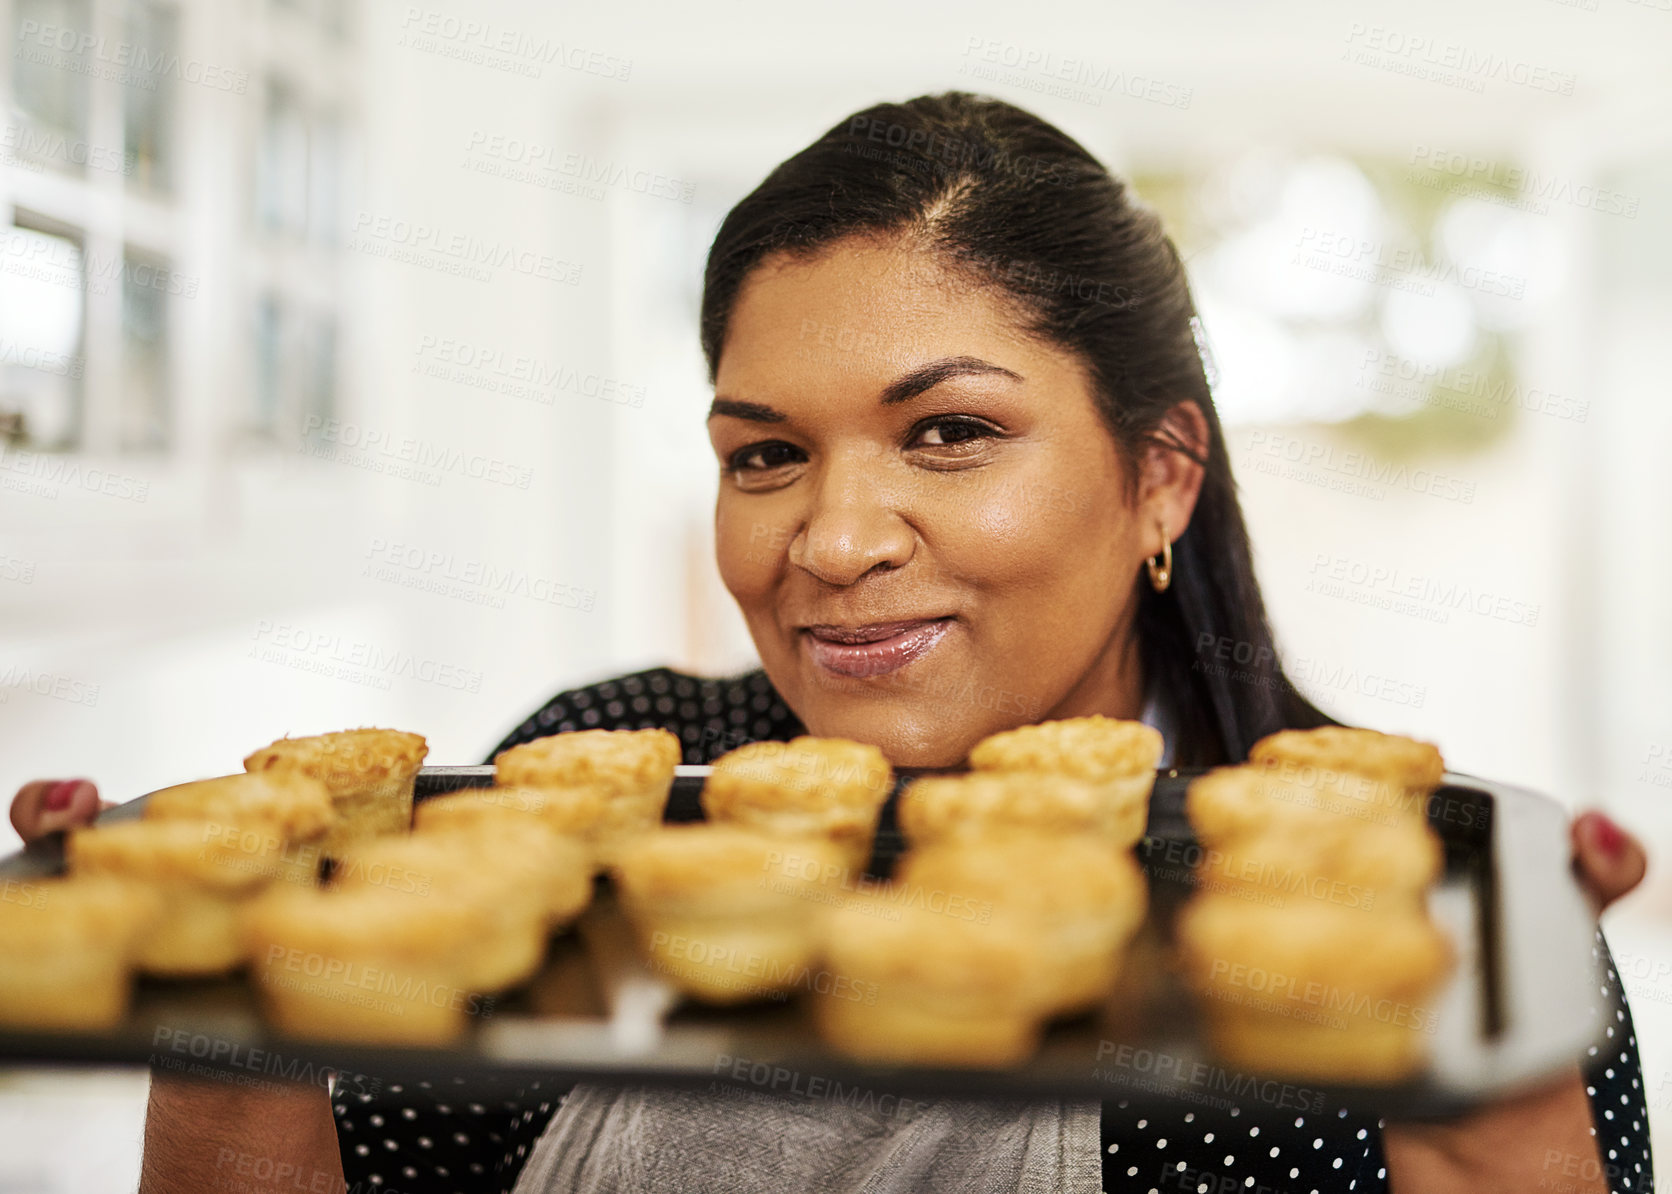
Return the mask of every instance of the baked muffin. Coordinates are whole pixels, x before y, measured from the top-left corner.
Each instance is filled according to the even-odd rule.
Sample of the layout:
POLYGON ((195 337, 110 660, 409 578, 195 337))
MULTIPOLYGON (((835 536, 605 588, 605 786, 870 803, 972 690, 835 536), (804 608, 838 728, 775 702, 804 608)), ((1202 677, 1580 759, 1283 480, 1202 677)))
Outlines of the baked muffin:
POLYGON ((1186 789, 1185 811, 1197 839, 1204 847, 1219 847, 1262 833, 1280 818, 1295 817, 1308 824, 1318 823, 1322 817, 1307 818, 1308 812, 1315 811, 1317 806, 1293 801, 1291 790, 1266 769, 1245 764, 1217 767, 1190 781, 1186 789))
POLYGON ((600 834, 606 831, 605 815, 610 799, 597 787, 550 788, 546 789, 495 786, 490 788, 466 789, 421 801, 414 808, 414 829, 441 830, 484 823, 519 824, 532 821, 583 846, 594 871, 598 865, 595 846, 600 834))
POLYGON ((331 796, 337 818, 320 843, 326 856, 335 857, 352 843, 385 834, 403 833, 410 828, 414 781, 428 750, 424 737, 414 733, 384 729, 365 728, 298 738, 282 738, 250 755, 243 761, 249 773, 297 773, 323 781, 331 796))
POLYGON ((237 774, 170 786, 147 795, 143 811, 144 819, 206 822, 220 828, 218 835, 244 843, 252 833, 267 833, 279 839, 283 879, 308 885, 316 879, 323 856, 322 841, 337 819, 332 800, 322 780, 296 772, 275 771, 237 774))
POLYGON ((1161 733, 1145 723, 1096 715, 1043 722, 999 733, 979 741, 970 753, 969 764, 975 772, 1042 772, 1073 777, 1102 787, 1121 828, 1117 837, 1130 833, 1132 843, 1141 838, 1147 822, 1148 804, 1164 742, 1161 733))
POLYGON ((1403 816, 1423 816, 1428 796, 1442 780, 1445 768, 1441 753, 1432 743, 1372 730, 1340 726, 1324 726, 1311 730, 1282 730, 1258 741, 1250 751, 1249 763, 1268 770, 1285 782, 1347 797, 1360 805, 1403 816))
POLYGON ((1388 825, 1342 817, 1313 819, 1282 818, 1254 834, 1241 836, 1204 850, 1195 874, 1199 890, 1236 894, 1277 906, 1313 899, 1366 910, 1396 908, 1421 911, 1428 888, 1440 877, 1445 857, 1442 842, 1426 823, 1403 817, 1388 825))
POLYGON ((470 860, 469 866, 513 882, 523 892, 533 896, 548 929, 556 929, 573 921, 591 901, 594 869, 588 852, 579 839, 560 833, 540 818, 502 805, 450 806, 440 816, 426 815, 429 800, 417 805, 414 840, 439 840, 450 850, 470 860))
POLYGON ((1314 900, 1278 909, 1225 894, 1198 894, 1180 912, 1176 928, 1179 968, 1199 996, 1210 1039, 1225 1061, 1250 1069, 1328 1081, 1385 1082, 1407 1078, 1427 1064, 1429 1038, 1435 1027, 1435 996, 1457 960, 1450 938, 1419 911, 1399 910, 1372 913, 1314 900))
POLYGON ((842 739, 799 736, 787 742, 761 741, 748 743, 716 759, 701 794, 701 804, 710 821, 735 824, 778 836, 827 838, 839 848, 844 864, 857 874, 869 863, 879 811, 890 793, 893 778, 890 766, 879 748, 842 739))
POLYGON ((1131 854, 1099 836, 1084 834, 1053 835, 1022 833, 999 838, 945 841, 909 851, 895 874, 896 886, 920 895, 926 907, 945 906, 947 915, 973 915, 976 920, 1013 919, 1045 946, 1042 966, 1051 995, 1050 1011, 1064 1015, 1084 1011, 1104 1001, 1112 990, 1125 944, 1139 928, 1147 910, 1147 888, 1141 868, 1131 854))
POLYGON ((1147 723, 1096 715, 1043 722, 997 733, 978 742, 969 754, 970 768, 980 771, 1044 771, 1097 780, 1153 775, 1164 746, 1162 735, 1147 723))
POLYGON ((33 879, 19 884, 0 905, 0 1024, 13 1029, 90 1031, 113 1028, 122 1020, 129 1004, 135 946, 162 912, 162 899, 148 888, 106 877, 33 879))
POLYGON ((510 817, 539 819, 546 806, 544 795, 536 789, 492 786, 463 788, 417 802, 414 807, 413 828, 419 828, 428 823, 438 827, 444 822, 465 822, 485 818, 494 819, 510 817))
POLYGON ((848 900, 824 914, 821 929, 825 970, 846 982, 831 982, 816 997, 812 1010, 820 1036, 833 1049, 864 1061, 962 1067, 1006 1067, 1026 1061, 1037 1049, 1043 1023, 1054 1000, 1049 989, 1049 946, 1013 918, 960 919, 909 901, 909 893, 892 885, 848 900))
POLYGON ((1321 783, 1315 771, 1247 764, 1216 768, 1190 782, 1185 796, 1186 813, 1200 842, 1213 847, 1265 832, 1274 825, 1292 823, 1317 828, 1345 821, 1358 828, 1395 825, 1400 822, 1425 823, 1423 799, 1410 799, 1408 789, 1392 789, 1346 773, 1332 773, 1328 783, 1321 783))
POLYGON ((537 788, 576 786, 597 786, 611 796, 663 808, 682 752, 676 735, 661 729, 637 730, 584 730, 545 736, 507 749, 495 757, 496 781, 504 785, 537 788))
MULTIPOLYGON (((377 889, 424 908, 443 903, 471 909, 478 927, 470 943, 458 952, 458 980, 471 991, 498 992, 528 979, 544 959, 548 929, 554 918, 550 882, 536 873, 541 861, 537 855, 511 853, 511 842, 474 833, 457 834, 431 833, 400 838, 383 838, 361 844, 346 852, 332 871, 331 890, 350 891, 377 889)), ((584 858, 570 847, 568 873, 558 870, 557 876, 578 887, 587 871, 584 858)), ((533 835, 538 826, 531 823, 526 840, 532 845, 542 840, 533 835)), ((559 849, 554 835, 542 839, 551 850, 559 849)), ((579 911, 572 897, 566 912, 579 911)))
POLYGON ((1300 1002, 1310 997, 1309 984, 1334 987, 1359 999, 1425 998, 1448 976, 1457 958, 1448 936, 1425 913, 1403 909, 1368 912, 1318 901, 1282 908, 1260 905, 1228 895, 1194 895, 1181 910, 1175 930, 1183 972, 1204 987, 1223 992, 1252 989, 1234 971, 1238 968, 1264 971, 1266 991, 1275 998, 1300 1002))
POLYGON ((1400 1014, 1416 1017, 1408 1023, 1383 1022, 1369 1017, 1334 1017, 1322 1012, 1323 1022, 1232 1007, 1213 1010, 1204 1021, 1204 1035, 1211 1049, 1227 1063, 1252 1072, 1287 1076, 1293 1079, 1358 1083, 1393 1083, 1414 1077, 1425 1069, 1431 1056, 1430 1035, 1416 1026, 1434 1013, 1418 1006, 1400 1014))
POLYGON ((274 888, 250 904, 243 921, 244 941, 251 958, 253 979, 269 1020, 280 1030, 293 1036, 372 1043, 442 1045, 458 1039, 469 1015, 482 1011, 484 999, 471 991, 467 978, 481 930, 480 909, 471 902, 416 899, 387 887, 368 886, 350 890, 274 888))
POLYGON ((621 904, 651 965, 687 993, 708 1003, 726 1004, 782 994, 810 984, 817 947, 815 924, 830 877, 842 873, 841 851, 823 838, 790 839, 723 824, 668 825, 625 846, 611 871, 621 904))
POLYGON ((130 881, 156 894, 161 903, 161 918, 140 938, 136 958, 141 969, 154 974, 178 976, 220 974, 245 961, 238 925, 244 905, 264 888, 293 874, 283 855, 283 842, 272 833, 193 821, 141 820, 71 830, 66 841, 66 864, 72 877, 106 876, 130 881))
POLYGON ((562 733, 536 739, 501 752, 495 759, 496 786, 536 790, 547 801, 554 817, 583 821, 597 799, 602 807, 590 823, 587 836, 600 863, 609 863, 626 842, 655 828, 661 823, 674 775, 682 754, 678 737, 667 730, 590 730, 562 733), (595 795, 566 796, 561 793, 578 789, 595 795))
POLYGON ((1147 822, 1147 801, 1135 802, 1113 786, 1059 774, 1036 772, 992 772, 917 778, 901 791, 897 819, 904 837, 914 845, 953 839, 975 839, 1018 832, 1092 833, 1125 850, 1141 839, 1147 822))
POLYGON ((242 825, 266 825, 293 842, 315 841, 334 823, 335 815, 330 795, 323 782, 305 774, 280 772, 236 774, 179 784, 152 792, 146 797, 143 813, 145 819, 206 821, 242 825))
POLYGON ((1322 769, 1353 771, 1363 775, 1414 788, 1431 789, 1441 782, 1445 769, 1440 749, 1428 742, 1369 729, 1341 726, 1325 726, 1307 730, 1282 730, 1259 740, 1250 751, 1249 761, 1263 765, 1280 762, 1310 765, 1322 769))

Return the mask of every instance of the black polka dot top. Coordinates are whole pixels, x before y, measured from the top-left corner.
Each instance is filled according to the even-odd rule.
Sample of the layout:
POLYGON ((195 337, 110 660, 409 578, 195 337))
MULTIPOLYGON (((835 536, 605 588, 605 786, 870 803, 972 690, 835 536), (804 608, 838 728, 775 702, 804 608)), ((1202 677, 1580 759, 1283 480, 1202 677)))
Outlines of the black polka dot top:
MULTIPOLYGON (((1101 1116, 1103 1190, 1157 1194, 1237 1190, 1313 1194, 1341 1191, 1386 1192, 1380 1119, 1329 1105, 1321 1094, 1294 1083, 1239 1088, 1247 1098, 1227 1099, 1205 1084, 1200 1100, 1133 1104, 1121 1091, 1143 1086, 1145 1060, 1138 1056, 1099 1072, 1112 1086, 1101 1116)), ((412 1194, 508 1194, 537 1138, 561 1107, 567 1086, 532 1082, 513 1099, 483 1100, 458 1078, 440 1074, 423 1083, 390 1086, 375 1094, 338 1092, 333 1107, 346 1178, 352 1190, 412 1194)), ((699 678, 660 667, 560 693, 515 729, 492 753, 549 734, 582 729, 664 728, 680 736, 686 764, 704 764, 749 740, 786 740, 805 731, 760 670, 730 678, 699 678)), ((1599 993, 1608 1018, 1605 1041, 1582 1066, 1599 1150, 1614 1194, 1654 1190, 1645 1096, 1632 1019, 1600 928, 1594 949, 1606 979, 1599 993)), ((1552 1174, 1552 1189, 1574 1178, 1552 1174)))
POLYGON ((744 743, 756 740, 784 740, 807 732, 778 695, 762 670, 727 679, 700 678, 660 668, 608 680, 588 687, 560 693, 514 730, 494 751, 494 755, 513 746, 551 734, 588 729, 630 729, 663 728, 678 735, 683 745, 685 764, 704 765, 744 743))

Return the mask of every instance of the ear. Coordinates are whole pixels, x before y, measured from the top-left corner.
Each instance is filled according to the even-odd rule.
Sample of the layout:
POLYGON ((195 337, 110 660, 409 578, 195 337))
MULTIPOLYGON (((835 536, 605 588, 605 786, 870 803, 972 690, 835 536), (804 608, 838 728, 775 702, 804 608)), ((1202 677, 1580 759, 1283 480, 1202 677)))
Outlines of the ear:
POLYGON ((1169 541, 1176 541, 1189 525, 1205 475, 1204 465, 1209 449, 1209 429, 1206 417, 1195 401, 1184 401, 1173 405, 1141 449, 1138 464, 1138 491, 1137 510, 1143 538, 1151 555, 1162 551, 1161 526, 1165 525, 1169 541))

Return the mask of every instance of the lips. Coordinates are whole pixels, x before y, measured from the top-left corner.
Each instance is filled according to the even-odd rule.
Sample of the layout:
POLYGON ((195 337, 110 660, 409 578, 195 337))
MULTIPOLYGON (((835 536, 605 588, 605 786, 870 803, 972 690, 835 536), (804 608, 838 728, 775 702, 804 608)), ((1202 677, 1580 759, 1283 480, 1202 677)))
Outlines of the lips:
POLYGON ((811 659, 818 666, 837 675, 862 678, 881 675, 901 669, 933 648, 951 627, 953 618, 947 617, 850 626, 818 625, 803 628, 802 635, 811 659))

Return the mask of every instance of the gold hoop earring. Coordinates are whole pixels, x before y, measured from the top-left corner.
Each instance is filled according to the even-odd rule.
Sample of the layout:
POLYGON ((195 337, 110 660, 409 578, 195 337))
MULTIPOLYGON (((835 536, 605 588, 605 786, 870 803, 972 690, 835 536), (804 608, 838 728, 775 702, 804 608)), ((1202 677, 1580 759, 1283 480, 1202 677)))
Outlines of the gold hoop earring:
POLYGON ((1172 575, 1172 559, 1171 542, 1164 520, 1161 524, 1163 543, 1162 552, 1156 557, 1147 557, 1146 564, 1153 588, 1158 593, 1166 591, 1170 584, 1172 575))

